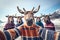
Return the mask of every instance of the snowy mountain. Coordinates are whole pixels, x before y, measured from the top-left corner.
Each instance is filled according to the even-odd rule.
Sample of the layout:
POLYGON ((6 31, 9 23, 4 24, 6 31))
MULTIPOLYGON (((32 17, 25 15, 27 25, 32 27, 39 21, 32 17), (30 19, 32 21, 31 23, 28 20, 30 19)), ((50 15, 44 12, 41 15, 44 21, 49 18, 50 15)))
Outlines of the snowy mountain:
POLYGON ((4 22, 0 20, 0 24, 3 23, 4 23, 4 22))
POLYGON ((60 18, 60 9, 58 10, 56 10, 56 11, 52 13, 51 18, 52 19, 56 19, 60 18))
POLYGON ((0 26, 4 26, 6 23, 6 22, 0 20, 0 26))

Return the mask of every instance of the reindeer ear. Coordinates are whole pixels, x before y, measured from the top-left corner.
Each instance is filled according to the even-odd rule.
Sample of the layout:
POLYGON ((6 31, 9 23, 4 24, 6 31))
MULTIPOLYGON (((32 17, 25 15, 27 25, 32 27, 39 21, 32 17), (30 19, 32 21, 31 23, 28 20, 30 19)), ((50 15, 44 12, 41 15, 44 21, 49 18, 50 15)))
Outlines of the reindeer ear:
POLYGON ((40 7, 40 6, 39 4, 38 8, 33 11, 33 13, 37 13, 39 11, 40 7))
POLYGON ((23 14, 25 13, 20 9, 19 9, 18 5, 17 7, 18 11, 23 14))

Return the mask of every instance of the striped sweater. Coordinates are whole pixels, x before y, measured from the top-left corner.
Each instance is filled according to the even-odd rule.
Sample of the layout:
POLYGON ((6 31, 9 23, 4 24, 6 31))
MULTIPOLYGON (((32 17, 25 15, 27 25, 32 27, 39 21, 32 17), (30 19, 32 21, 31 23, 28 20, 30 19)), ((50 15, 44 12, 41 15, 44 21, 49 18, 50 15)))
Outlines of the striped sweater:
POLYGON ((32 27, 27 27, 27 26, 24 26, 24 25, 17 28, 14 28, 14 29, 9 29, 10 30, 4 31, 4 35, 3 32, 2 33, 0 32, 0 35, 1 35, 0 38, 2 40, 2 38, 5 38, 5 40, 12 40, 18 37, 21 36, 22 40, 60 40, 60 33, 59 32, 55 32, 51 30, 47 30, 45 28, 41 28, 35 25, 33 25, 32 27), (3 37, 1 37, 1 36, 3 36, 3 37), (2 35, 1 34, 2 34, 2 35))

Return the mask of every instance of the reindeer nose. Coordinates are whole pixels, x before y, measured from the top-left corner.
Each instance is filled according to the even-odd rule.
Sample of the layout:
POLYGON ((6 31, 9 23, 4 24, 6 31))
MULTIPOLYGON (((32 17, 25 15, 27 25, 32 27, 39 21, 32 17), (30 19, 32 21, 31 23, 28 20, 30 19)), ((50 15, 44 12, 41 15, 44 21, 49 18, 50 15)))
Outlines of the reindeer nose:
POLYGON ((33 19, 27 19, 26 21, 28 26, 31 26, 33 23, 33 19))

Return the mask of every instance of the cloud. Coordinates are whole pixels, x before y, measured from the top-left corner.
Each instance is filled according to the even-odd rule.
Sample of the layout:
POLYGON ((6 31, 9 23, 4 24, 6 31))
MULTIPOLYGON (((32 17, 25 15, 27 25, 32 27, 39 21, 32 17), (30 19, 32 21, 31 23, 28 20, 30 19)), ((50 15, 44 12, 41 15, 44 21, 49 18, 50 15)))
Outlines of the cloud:
MULTIPOLYGON (((0 13, 1 13, 0 19, 4 19, 3 17, 5 17, 6 15, 8 15, 8 14, 12 14, 12 15, 14 14, 17 13, 17 15, 19 15, 19 12, 18 12, 16 7, 19 6, 20 9, 25 8, 26 10, 31 10, 34 5, 35 8, 37 8, 38 5, 40 5, 41 7, 38 13, 34 15, 40 16, 40 13, 46 14, 46 13, 49 13, 50 12, 50 13, 52 12, 58 8, 57 6, 59 5, 60 2, 60 0, 0 0, 0 13), (54 6, 56 9, 54 9, 54 6), (52 10, 53 8, 54 10, 52 10), (56 5, 56 6, 55 6, 56 5), (50 11, 51 10, 51 11, 50 11)), ((21 14, 20 15, 21 15, 21 14)))

